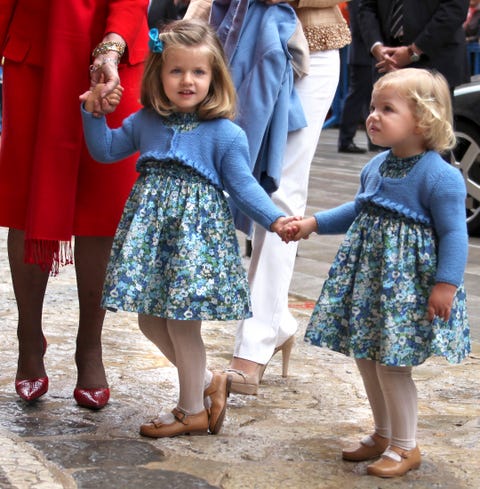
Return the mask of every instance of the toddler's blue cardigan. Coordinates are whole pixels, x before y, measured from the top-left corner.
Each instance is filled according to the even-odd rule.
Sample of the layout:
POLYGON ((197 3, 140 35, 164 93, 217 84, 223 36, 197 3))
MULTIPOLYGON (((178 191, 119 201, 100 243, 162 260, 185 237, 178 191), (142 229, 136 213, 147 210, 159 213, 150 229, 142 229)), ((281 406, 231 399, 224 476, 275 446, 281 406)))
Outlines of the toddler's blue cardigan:
POLYGON ((459 170, 446 163, 437 152, 429 151, 417 162, 412 170, 403 178, 382 177, 379 170, 382 163, 388 155, 388 151, 375 156, 363 169, 360 178, 360 186, 354 200, 332 209, 315 213, 319 234, 341 234, 346 232, 366 202, 372 202, 383 207, 397 212, 417 222, 434 227, 438 240, 438 261, 436 281, 449 283, 458 287, 462 282, 468 253, 468 234, 466 226, 465 204, 466 192, 464 180, 459 170))

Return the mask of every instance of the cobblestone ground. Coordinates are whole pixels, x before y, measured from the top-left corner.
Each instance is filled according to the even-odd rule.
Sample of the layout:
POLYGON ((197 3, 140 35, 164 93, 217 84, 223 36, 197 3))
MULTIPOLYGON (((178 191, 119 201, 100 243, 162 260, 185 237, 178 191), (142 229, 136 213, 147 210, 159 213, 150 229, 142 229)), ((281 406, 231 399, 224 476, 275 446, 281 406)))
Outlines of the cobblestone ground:
MULTIPOLYGON (((72 266, 65 268, 49 285, 45 307, 45 332, 49 345, 46 357, 46 365, 50 380, 50 391, 38 402, 30 407, 17 398, 13 387, 16 365, 16 314, 5 252, 5 231, 0 229, 0 359, 0 488, 116 488, 204 488, 244 489, 301 488, 310 489, 359 488, 470 489, 480 487, 480 350, 477 343, 471 356, 459 366, 450 365, 442 359, 434 358, 414 370, 418 390, 420 410, 418 440, 423 456, 422 467, 400 479, 383 480, 365 475, 366 463, 353 464, 341 461, 340 454, 342 446, 372 430, 370 413, 360 378, 352 361, 344 356, 304 344, 302 338, 312 303, 292 300, 291 307, 300 325, 287 379, 281 378, 281 356, 274 357, 268 367, 258 396, 231 395, 224 428, 218 436, 181 437, 159 440, 144 439, 138 435, 139 425, 163 408, 170 409, 175 405, 177 393, 176 371, 139 332, 133 314, 108 314, 104 331, 105 361, 112 393, 111 403, 104 409, 96 413, 76 406, 72 394, 76 379, 73 361, 77 316, 76 290, 72 266)), ((223 369, 230 360, 235 330, 234 323, 205 323, 204 334, 210 368, 223 369)))

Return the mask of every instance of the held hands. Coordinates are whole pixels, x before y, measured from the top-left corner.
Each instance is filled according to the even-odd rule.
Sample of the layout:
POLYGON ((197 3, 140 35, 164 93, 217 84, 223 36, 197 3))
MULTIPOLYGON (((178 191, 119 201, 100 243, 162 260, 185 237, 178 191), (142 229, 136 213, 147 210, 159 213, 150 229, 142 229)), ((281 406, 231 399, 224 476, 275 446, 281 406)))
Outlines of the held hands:
POLYGON ((126 43, 120 35, 110 31, 95 48, 92 52, 93 61, 89 68, 90 74, 90 90, 80 96, 80 101, 85 102, 85 109, 93 114, 97 117, 113 112, 120 101, 123 89, 120 85, 120 80, 118 72, 118 65, 126 49, 126 43))
POLYGON ((293 221, 296 220, 301 219, 300 217, 296 216, 292 216, 288 217, 280 217, 270 225, 270 231, 275 232, 284 242, 288 243, 289 242, 284 239, 284 229, 286 229, 287 225, 293 221))
POLYGON ((457 288, 457 287, 451 284, 439 282, 433 288, 430 295, 428 303, 428 320, 432 321, 436 315, 446 321, 449 319, 453 301, 457 288))
POLYGON ((314 217, 303 218, 299 216, 294 216, 290 217, 282 217, 276 220, 271 226, 271 231, 276 232, 285 243, 289 243, 291 241, 297 241, 301 239, 307 239, 311 233, 317 230, 317 224, 314 217))
POLYGON ((101 96, 104 97, 115 89, 120 83, 120 79, 118 74, 117 63, 119 61, 109 57, 104 57, 98 64, 92 64, 93 70, 91 67, 91 87, 95 89, 98 85, 102 85, 101 96))
POLYGON ((92 89, 84 93, 79 97, 80 101, 84 102, 84 106, 86 111, 93 113, 94 116, 99 117, 110 113, 114 111, 120 102, 124 88, 120 84, 110 93, 103 97, 102 95, 105 85, 104 83, 99 83, 92 89))

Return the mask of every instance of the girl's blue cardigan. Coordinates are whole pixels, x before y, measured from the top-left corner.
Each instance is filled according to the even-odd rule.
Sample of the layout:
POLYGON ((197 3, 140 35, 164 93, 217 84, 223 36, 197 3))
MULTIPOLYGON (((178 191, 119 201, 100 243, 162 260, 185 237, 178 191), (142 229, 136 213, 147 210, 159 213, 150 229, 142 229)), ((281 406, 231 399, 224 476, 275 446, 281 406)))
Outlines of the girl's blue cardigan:
POLYGON ((247 215, 268 230, 274 221, 285 214, 273 204, 270 198, 253 176, 249 164, 249 151, 246 135, 240 127, 226 119, 216 119, 202 122, 195 128, 189 131, 179 131, 172 127, 165 125, 165 120, 151 109, 142 109, 125 119, 120 128, 112 129, 107 126, 105 118, 96 118, 81 107, 86 143, 92 157, 99 162, 108 163, 117 161, 135 153, 141 153, 137 162, 137 170, 142 171, 142 162, 150 160, 176 160, 196 170, 218 188, 226 191, 240 209, 247 215))
POLYGON ((465 204, 466 194, 465 182, 459 170, 446 163, 437 152, 429 151, 417 162, 412 170, 403 178, 382 177, 379 170, 389 151, 376 155, 363 169, 360 178, 360 185, 355 200, 332 209, 315 214, 319 234, 341 234, 346 232, 366 202, 372 202, 383 207, 397 212, 415 221, 433 227, 438 238, 438 263, 436 281, 449 283, 458 286, 462 283, 468 252, 468 234, 466 226, 465 204))

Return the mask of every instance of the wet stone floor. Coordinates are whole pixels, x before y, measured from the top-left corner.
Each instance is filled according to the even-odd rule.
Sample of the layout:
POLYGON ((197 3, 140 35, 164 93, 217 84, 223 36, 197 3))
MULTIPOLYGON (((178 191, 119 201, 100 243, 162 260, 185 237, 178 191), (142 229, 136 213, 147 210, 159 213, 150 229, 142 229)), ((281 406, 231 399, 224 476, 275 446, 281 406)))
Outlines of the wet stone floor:
MULTIPOLYGON (((125 488, 322 489, 350 488, 367 489, 480 489, 480 347, 475 343, 473 353, 460 365, 449 365, 444 359, 434 358, 414 370, 419 400, 419 420, 418 441, 423 456, 421 468, 399 479, 384 480, 366 475, 366 464, 341 461, 341 448, 372 430, 372 420, 360 377, 352 360, 341 355, 305 344, 302 339, 312 305, 292 299, 291 308, 300 322, 287 379, 281 378, 281 354, 274 357, 268 367, 258 396, 231 395, 223 429, 218 436, 187 436, 158 440, 142 438, 138 432, 139 426, 163 409, 173 409, 177 396, 176 371, 139 332, 134 315, 120 313, 107 315, 103 336, 105 361, 112 394, 111 401, 105 409, 95 412, 77 407, 72 396, 76 375, 73 361, 77 316, 76 291, 73 270, 64 271, 48 285, 44 328, 49 347, 45 359, 50 385, 49 392, 35 405, 26 405, 15 393, 13 383, 16 367, 16 313, 5 256, 0 256, 0 322, 0 488, 38 489, 81 488, 121 489, 125 488)), ((235 323, 211 323, 204 324, 204 336, 210 368, 222 369, 228 365, 233 347, 235 323)))

